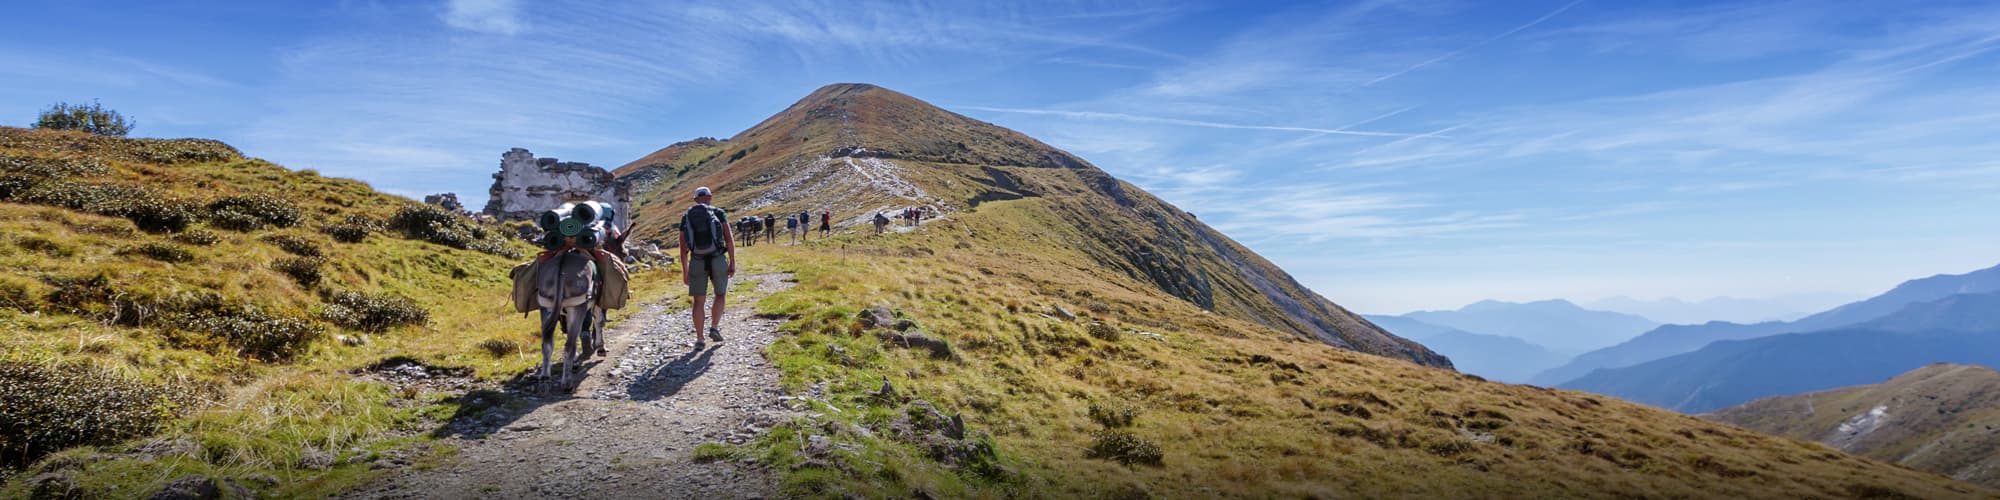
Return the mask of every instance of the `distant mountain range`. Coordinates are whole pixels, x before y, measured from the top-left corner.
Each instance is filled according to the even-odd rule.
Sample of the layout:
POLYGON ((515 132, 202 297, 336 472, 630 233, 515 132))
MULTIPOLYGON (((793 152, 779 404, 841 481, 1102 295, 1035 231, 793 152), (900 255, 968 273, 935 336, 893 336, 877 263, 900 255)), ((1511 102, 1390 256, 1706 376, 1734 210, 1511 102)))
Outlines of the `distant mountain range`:
POLYGON ((1589 391, 1691 413, 1704 412, 1760 398, 1875 382, 1936 361, 2000 367, 2000 306, 2000 293, 1954 295, 1928 302, 1909 304, 1892 314, 1846 328, 1712 343, 1695 351, 1621 368, 1597 370, 1560 387, 1589 391))
POLYGON ((1455 311, 1422 311, 1409 313, 1401 316, 1425 323, 1453 328, 1467 332, 1513 337, 1564 355, 1574 354, 1617 344, 1656 327, 1658 323, 1636 315, 1584 309, 1564 299, 1519 303, 1488 300, 1468 305, 1455 311))
POLYGON ((1693 302, 1671 297, 1652 300, 1640 300, 1625 296, 1611 297, 1579 304, 1589 309, 1638 315, 1663 324, 1700 324, 1716 321, 1747 323, 1796 320, 1811 313, 1862 298, 1848 294, 1824 292, 1794 294, 1762 299, 1716 297, 1693 302))
POLYGON ((1757 400, 1704 415, 1708 418, 1775 435, 1820 442, 1842 450, 1991 487, 2000 487, 2000 372, 1985 367, 1939 363, 1927 365, 1881 383, 1757 400))
POLYGON ((1718 341, 1750 339, 1786 333, 1809 332, 1851 326, 1886 316, 1914 303, 1934 301, 1958 294, 2000 291, 2000 265, 1963 274, 1934 276, 1905 282, 1883 294, 1789 322, 1773 322, 1742 324, 1718 321, 1699 325, 1666 325, 1645 333, 1622 344, 1578 355, 1567 364, 1534 376, 1532 382, 1539 385, 1564 385, 1598 369, 1626 367, 1693 351, 1718 341))
POLYGON ((1567 357, 1521 339, 1512 337, 1470 332, 1443 326, 1430 324, 1404 317, 1368 315, 1364 317, 1392 334, 1420 342, 1433 350, 1450 358, 1459 371, 1498 381, 1513 383, 1526 383, 1531 376, 1565 361, 1567 357))

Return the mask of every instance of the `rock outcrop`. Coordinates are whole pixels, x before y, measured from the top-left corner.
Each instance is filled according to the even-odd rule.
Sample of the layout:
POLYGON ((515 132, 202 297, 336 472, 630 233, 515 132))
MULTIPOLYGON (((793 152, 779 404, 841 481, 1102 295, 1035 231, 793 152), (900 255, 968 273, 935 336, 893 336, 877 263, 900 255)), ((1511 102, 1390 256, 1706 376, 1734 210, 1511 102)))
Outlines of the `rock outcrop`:
POLYGON ((483 212, 502 220, 532 220, 542 212, 568 202, 595 200, 611 204, 616 211, 614 223, 621 228, 631 228, 631 191, 629 184, 618 179, 609 170, 580 162, 563 162, 553 158, 537 158, 528 149, 514 148, 502 155, 501 170, 493 175, 495 181, 490 191, 490 198, 483 212))

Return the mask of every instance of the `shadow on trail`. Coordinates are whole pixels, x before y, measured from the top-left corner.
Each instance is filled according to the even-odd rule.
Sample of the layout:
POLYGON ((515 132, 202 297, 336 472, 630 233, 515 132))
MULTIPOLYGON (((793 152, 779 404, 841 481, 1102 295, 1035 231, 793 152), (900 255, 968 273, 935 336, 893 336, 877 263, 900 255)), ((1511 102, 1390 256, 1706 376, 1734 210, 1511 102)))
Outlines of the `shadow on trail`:
MULTIPOLYGON (((458 408, 443 425, 429 434, 434 438, 456 437, 472 439, 482 439, 511 425, 522 417, 543 406, 577 398, 572 392, 590 376, 590 370, 606 358, 594 357, 579 363, 567 387, 561 387, 552 379, 545 382, 535 377, 536 366, 517 373, 495 389, 476 389, 442 401, 448 404, 456 404, 458 408)), ((560 373, 564 363, 558 361, 551 363, 551 374, 560 373)))
POLYGON ((712 367, 711 360, 715 352, 721 347, 719 343, 709 345, 705 348, 687 352, 668 362, 654 367, 646 372, 636 375, 628 390, 629 397, 636 401, 656 401, 676 394, 690 382, 707 372, 712 367))

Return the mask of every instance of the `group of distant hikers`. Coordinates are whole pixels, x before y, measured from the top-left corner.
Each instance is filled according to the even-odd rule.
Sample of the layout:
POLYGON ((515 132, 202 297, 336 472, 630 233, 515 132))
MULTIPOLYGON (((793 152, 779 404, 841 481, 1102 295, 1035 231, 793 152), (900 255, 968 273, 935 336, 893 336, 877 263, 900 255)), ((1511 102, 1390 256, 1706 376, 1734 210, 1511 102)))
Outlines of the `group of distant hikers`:
MULTIPOLYGON (((775 243, 776 231, 780 222, 775 215, 766 214, 762 216, 748 216, 735 224, 734 231, 747 236, 743 243, 752 244, 761 236, 768 243, 775 243)), ((785 216, 782 223, 788 234, 791 244, 797 244, 806 241, 810 236, 815 217, 810 211, 803 211, 797 214, 785 216)), ((818 229, 823 238, 831 234, 831 213, 823 210, 817 217, 818 229)))

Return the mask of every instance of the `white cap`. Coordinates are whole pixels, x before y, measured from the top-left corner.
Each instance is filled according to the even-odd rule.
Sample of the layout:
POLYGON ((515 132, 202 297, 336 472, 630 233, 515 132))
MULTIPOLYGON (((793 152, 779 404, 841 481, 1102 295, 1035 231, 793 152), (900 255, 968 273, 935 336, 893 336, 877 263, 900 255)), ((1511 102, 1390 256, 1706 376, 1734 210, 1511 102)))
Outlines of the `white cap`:
POLYGON ((708 187, 705 186, 696 188, 694 196, 707 196, 711 195, 711 191, 708 187))

